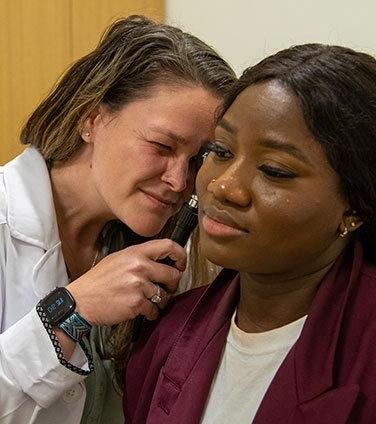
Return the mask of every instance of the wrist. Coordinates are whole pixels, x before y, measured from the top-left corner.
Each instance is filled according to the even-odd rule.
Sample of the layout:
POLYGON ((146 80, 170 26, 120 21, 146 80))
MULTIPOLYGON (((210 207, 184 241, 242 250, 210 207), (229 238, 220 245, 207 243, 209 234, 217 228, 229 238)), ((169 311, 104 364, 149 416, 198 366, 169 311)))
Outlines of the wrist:
POLYGON ((59 328, 63 331, 73 340, 79 343, 84 337, 88 338, 91 330, 91 325, 76 311, 59 324, 59 328))
POLYGON ((53 327, 53 330, 59 342, 65 359, 69 361, 74 352, 74 351, 76 347, 76 342, 70 337, 59 327, 53 327))
POLYGON ((45 319, 52 328, 59 328, 75 342, 81 342, 83 337, 89 337, 91 326, 78 312, 76 309, 76 303, 74 297, 68 289, 64 287, 58 287, 50 293, 38 303, 38 308, 43 311, 45 319))
MULTIPOLYGON (((89 366, 89 370, 81 369, 70 363, 67 359, 72 357, 76 347, 76 343, 62 330, 58 327, 55 320, 58 315, 60 321, 67 313, 63 311, 56 314, 54 306, 57 307, 64 306, 68 312, 71 311, 71 304, 65 304, 58 295, 62 293, 54 290, 37 304, 36 310, 41 320, 43 325, 47 332, 54 348, 59 361, 63 366, 76 373, 85 376, 91 373, 94 369, 93 361, 90 353, 82 340, 79 343, 85 354, 88 359, 89 366), (56 304, 56 299, 58 300, 56 304)), ((63 301, 65 298, 63 295, 63 301)))

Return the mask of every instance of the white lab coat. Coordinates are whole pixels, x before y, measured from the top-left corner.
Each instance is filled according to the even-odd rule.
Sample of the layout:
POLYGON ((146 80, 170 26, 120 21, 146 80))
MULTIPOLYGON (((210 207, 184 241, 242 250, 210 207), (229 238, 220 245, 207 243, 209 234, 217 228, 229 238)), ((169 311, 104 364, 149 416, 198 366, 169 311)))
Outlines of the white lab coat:
MULTIPOLYGON (((22 154, 12 161, 0 168, 0 424, 71 424, 80 422, 86 395, 84 377, 69 370, 60 364, 48 335, 35 310, 36 303, 55 287, 67 285, 68 280, 59 237, 48 171, 44 160, 35 148, 26 148, 22 154)), ((87 359, 78 344, 71 360, 74 365, 87 369, 87 359)))

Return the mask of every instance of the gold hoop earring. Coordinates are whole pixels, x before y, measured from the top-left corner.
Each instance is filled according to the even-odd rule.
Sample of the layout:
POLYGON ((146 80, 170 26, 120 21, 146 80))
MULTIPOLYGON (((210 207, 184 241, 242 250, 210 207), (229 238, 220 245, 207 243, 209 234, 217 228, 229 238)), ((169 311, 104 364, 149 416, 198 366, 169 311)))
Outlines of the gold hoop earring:
POLYGON ((348 230, 346 226, 345 226, 343 231, 339 233, 339 235, 341 238, 345 238, 349 231, 348 230))

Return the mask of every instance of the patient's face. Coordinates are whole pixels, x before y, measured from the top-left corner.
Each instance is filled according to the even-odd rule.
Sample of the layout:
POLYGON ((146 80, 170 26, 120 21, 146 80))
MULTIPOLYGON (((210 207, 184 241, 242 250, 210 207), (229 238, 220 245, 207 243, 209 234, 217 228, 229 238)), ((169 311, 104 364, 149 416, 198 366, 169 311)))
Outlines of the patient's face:
POLYGON ((201 246, 206 257, 219 265, 256 274, 274 274, 297 275, 315 270, 326 265, 338 255, 343 246, 338 240, 338 229, 347 205, 340 192, 338 177, 330 166, 322 149, 305 124, 299 100, 276 80, 248 87, 241 93, 226 113, 216 129, 215 141, 211 147, 211 152, 200 170, 197 180, 197 188, 200 204, 200 228, 201 246))

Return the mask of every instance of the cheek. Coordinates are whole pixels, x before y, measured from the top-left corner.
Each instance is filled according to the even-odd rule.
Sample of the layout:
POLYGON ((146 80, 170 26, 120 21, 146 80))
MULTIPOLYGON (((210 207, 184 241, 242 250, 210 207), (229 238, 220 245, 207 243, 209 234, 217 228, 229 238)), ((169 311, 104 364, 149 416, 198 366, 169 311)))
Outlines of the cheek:
POLYGON ((213 177, 212 174, 211 169, 208 164, 206 160, 204 162, 199 170, 197 174, 196 181, 196 191, 199 198, 206 192, 206 189, 213 177))
POLYGON ((276 242, 285 244, 288 240, 297 239, 303 240, 307 238, 311 240, 328 240, 336 236, 337 229, 341 221, 342 211, 341 203, 334 199, 330 203, 327 199, 306 197, 308 196, 303 194, 299 196, 284 195, 280 196, 275 195, 273 199, 269 197, 265 202, 258 218, 265 222, 263 228, 276 242))

